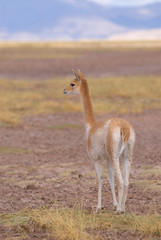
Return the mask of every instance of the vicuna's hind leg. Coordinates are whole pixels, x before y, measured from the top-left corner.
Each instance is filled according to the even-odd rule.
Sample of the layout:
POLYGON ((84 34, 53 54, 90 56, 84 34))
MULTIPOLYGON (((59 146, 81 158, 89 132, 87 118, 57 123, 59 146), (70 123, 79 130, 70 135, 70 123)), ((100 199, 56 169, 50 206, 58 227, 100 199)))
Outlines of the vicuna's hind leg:
POLYGON ((133 145, 131 144, 127 144, 127 145, 124 151, 123 152, 122 156, 123 160, 123 175, 124 185, 124 189, 122 201, 122 210, 125 211, 125 206, 128 190, 129 182, 129 178, 131 166, 132 159, 133 145))
POLYGON ((101 205, 102 191, 102 185, 101 181, 102 173, 102 162, 100 161, 94 161, 94 164, 96 173, 98 180, 98 200, 96 212, 97 211, 101 209, 101 205))
POLYGON ((116 128, 115 130, 111 130, 111 132, 109 128, 108 134, 107 145, 107 151, 110 159, 109 160, 111 163, 114 170, 115 175, 117 180, 118 192, 118 202, 117 209, 116 209, 118 213, 121 213, 123 211, 122 209, 122 205, 123 189, 124 191, 123 185, 123 181, 122 174, 121 172, 119 159, 120 155, 121 148, 123 143, 122 142, 122 137, 120 133, 120 128, 116 128))
POLYGON ((125 210, 122 209, 122 202, 124 187, 123 179, 122 176, 120 166, 119 158, 114 157, 112 160, 115 173, 117 179, 118 191, 118 200, 117 213, 121 213, 125 210))
POLYGON ((116 209, 118 204, 116 199, 115 188, 114 173, 114 169, 112 163, 111 164, 110 160, 108 160, 107 165, 108 165, 108 169, 109 181, 110 185, 113 198, 113 203, 114 209, 116 209))

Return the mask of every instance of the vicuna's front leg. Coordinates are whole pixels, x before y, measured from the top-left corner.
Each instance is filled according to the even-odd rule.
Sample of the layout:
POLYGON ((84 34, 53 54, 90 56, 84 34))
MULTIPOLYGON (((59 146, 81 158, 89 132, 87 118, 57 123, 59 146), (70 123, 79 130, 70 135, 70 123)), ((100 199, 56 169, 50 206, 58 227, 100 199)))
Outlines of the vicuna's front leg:
POLYGON ((98 200, 97 207, 96 211, 100 210, 101 208, 102 191, 102 184, 101 180, 102 174, 102 165, 101 161, 94 161, 94 164, 96 173, 98 180, 98 200))

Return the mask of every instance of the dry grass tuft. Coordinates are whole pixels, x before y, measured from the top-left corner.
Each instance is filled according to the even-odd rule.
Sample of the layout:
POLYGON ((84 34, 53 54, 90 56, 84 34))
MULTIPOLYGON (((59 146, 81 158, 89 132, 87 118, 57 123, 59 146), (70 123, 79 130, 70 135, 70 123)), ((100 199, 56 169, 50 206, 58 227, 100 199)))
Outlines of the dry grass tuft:
POLYGON ((101 240, 105 239, 101 236, 101 231, 107 230, 107 231, 128 231, 135 235, 140 234, 145 237, 161 237, 161 217, 156 214, 152 215, 136 215, 132 214, 116 215, 112 212, 107 211, 97 214, 88 212, 80 207, 76 207, 72 209, 66 208, 60 208, 55 206, 49 209, 44 207, 40 209, 33 210, 27 211, 22 211, 17 213, 9 214, 0 214, 0 224, 11 227, 17 227, 20 233, 26 234, 34 231, 36 233, 37 231, 44 230, 49 233, 49 236, 61 240, 101 240), (27 232, 23 231, 27 228, 27 232))
POLYGON ((149 237, 161 236, 161 217, 156 214, 152 215, 144 215, 126 214, 118 216, 108 212, 107 213, 103 213, 97 216, 96 219, 97 224, 100 224, 101 228, 107 228, 107 227, 111 229, 117 229, 121 231, 123 231, 127 230, 133 233, 133 234, 137 234, 139 232, 141 235, 149 237))
POLYGON ((161 216, 153 215, 137 216, 133 215, 133 219, 132 230, 135 232, 139 231, 140 232, 144 235, 150 237, 155 237, 153 236, 160 237, 161 237, 161 216))
POLYGON ((64 239, 73 240, 91 240, 98 239, 91 234, 87 233, 86 228, 92 224, 92 219, 90 215, 89 216, 82 211, 74 209, 65 209, 61 208, 63 209, 57 209, 43 210, 43 212, 35 211, 32 212, 32 217, 33 221, 37 223, 41 228, 45 228, 49 230, 52 234, 52 235, 60 240, 66 240, 64 239))
POLYGON ((142 180, 138 180, 134 181, 134 185, 135 183, 136 185, 141 187, 142 189, 143 187, 143 191, 145 191, 149 190, 153 192, 161 192, 161 181, 159 180, 152 179, 154 180, 152 180, 144 179, 142 180))
POLYGON ((141 172, 140 176, 145 177, 153 175, 157 176, 161 174, 161 167, 159 166, 152 166, 154 167, 151 166, 149 167, 148 167, 142 171, 142 174, 141 172))

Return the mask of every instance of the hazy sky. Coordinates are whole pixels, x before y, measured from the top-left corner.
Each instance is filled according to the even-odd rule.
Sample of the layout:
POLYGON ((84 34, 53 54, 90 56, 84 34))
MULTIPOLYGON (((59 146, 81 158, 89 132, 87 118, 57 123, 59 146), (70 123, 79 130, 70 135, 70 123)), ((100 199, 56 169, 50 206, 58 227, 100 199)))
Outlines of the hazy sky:
POLYGON ((34 40, 50 40, 54 39, 58 40, 80 39, 105 39, 113 35, 132 31, 150 29, 161 29, 161 0, 46 0, 0 0, 0 40, 27 40, 25 39, 34 40))
MULTIPOLYGON (((110 5, 117 6, 139 6, 148 4, 152 4, 156 2, 161 2, 161 0, 87 0, 89 1, 97 3, 101 5, 105 5, 109 6, 107 5, 112 6, 110 5)), ((67 1, 74 2, 73 0, 65 0, 67 1)))

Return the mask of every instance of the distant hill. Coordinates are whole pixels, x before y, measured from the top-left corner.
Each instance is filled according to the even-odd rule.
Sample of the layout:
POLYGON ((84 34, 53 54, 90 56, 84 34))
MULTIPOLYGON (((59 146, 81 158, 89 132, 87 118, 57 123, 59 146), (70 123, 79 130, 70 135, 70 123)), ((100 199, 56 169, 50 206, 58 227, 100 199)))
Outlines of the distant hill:
MULTIPOLYGON (((0 40, 56 40, 63 39, 61 40, 94 39, 106 39, 118 34, 123 34, 127 32, 142 30, 161 29, 161 3, 157 3, 140 7, 107 7, 96 4, 92 2, 77 0, 77 2, 61 0, 50 0, 46 1, 42 0, 29 0, 25 1, 19 0, 9 0, 0 2, 0 40)), ((161 35, 156 34, 156 37, 161 35)))
POLYGON ((158 29, 138 30, 126 32, 121 34, 116 34, 109 37, 108 40, 115 40, 113 41, 117 40, 121 41, 128 40, 126 41, 142 40, 161 40, 161 28, 158 29))

